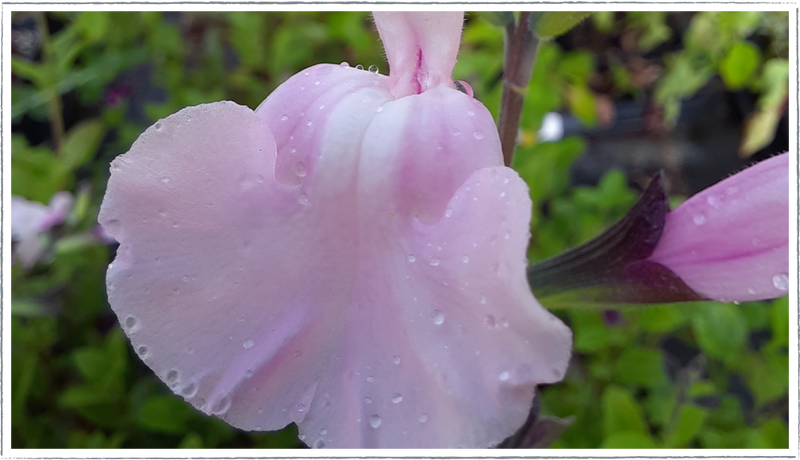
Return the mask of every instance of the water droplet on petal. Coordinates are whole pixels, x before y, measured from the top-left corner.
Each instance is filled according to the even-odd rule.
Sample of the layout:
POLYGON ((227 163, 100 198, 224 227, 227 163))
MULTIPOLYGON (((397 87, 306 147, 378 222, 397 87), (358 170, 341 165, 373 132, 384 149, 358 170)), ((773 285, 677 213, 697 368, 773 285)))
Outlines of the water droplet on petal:
POLYGON ((355 69, 360 70, 364 70, 364 69, 363 65, 359 64, 355 66, 355 69))
POLYGON ((154 126, 156 130, 157 131, 161 131, 162 127, 162 124, 160 122, 156 122, 154 126))
POLYGON ((397 355, 395 355, 392 361, 394 365, 399 365, 401 362, 401 357, 397 355))
POLYGON ((787 273, 782 273, 773 276, 772 280, 775 288, 781 291, 788 291, 789 287, 789 279, 787 273))
POLYGON ((747 289, 747 292, 752 295, 754 295, 758 293, 757 289, 753 287, 751 287, 747 289))
POLYGON ((196 384, 194 382, 190 382, 190 383, 181 389, 181 394, 186 397, 190 398, 194 397, 197 393, 198 392, 198 388, 196 384))
POLYGON ((462 262, 465 264, 469 263, 469 257, 465 255, 465 256, 462 257, 462 262))
POLYGON ((368 71, 372 73, 378 74, 379 73, 379 69, 377 65, 371 65, 368 67, 368 71))
POLYGON ((428 421, 428 415, 423 413, 423 414, 420 415, 418 419, 419 422, 424 424, 425 423, 428 421))
POLYGON ((320 435, 323 436, 327 434, 327 429, 324 429, 324 428, 320 430, 320 435))
POLYGON ((170 383, 177 381, 179 375, 177 371, 178 370, 171 369, 166 375, 166 380, 169 384, 170 383))
POLYGON ((487 304, 487 300, 486 296, 482 295, 479 300, 480 302, 480 304, 485 305, 487 304))
POLYGON ((130 330, 136 327, 137 323, 138 323, 137 319, 133 316, 128 316, 125 320, 125 326, 130 330))
POLYGON ((433 266, 437 266, 441 263, 440 262, 437 258, 433 257, 430 260, 430 265, 433 266))
POLYGON ((500 373, 499 378, 502 381, 508 381, 510 377, 510 375, 508 371, 504 371, 500 373))
POLYGON ((382 421, 381 417, 379 415, 375 414, 371 416, 370 415, 369 422, 371 427, 373 428, 377 428, 381 425, 382 421))
POLYGON ((434 324, 438 326, 438 325, 442 325, 444 321, 444 316, 442 312, 438 310, 434 310, 432 313, 431 317, 434 324))
POLYGON ((449 208, 445 210, 445 217, 450 218, 452 216, 453 212, 453 210, 449 208))
POLYGON ((366 379, 367 382, 369 383, 373 383, 375 382, 375 378, 372 376, 368 376, 366 379))
POLYGON ((409 254, 407 258, 408 262, 413 263, 416 261, 416 258, 414 254, 409 254))
POLYGON ((403 401, 403 397, 400 393, 396 393, 392 396, 391 400, 394 404, 398 404, 403 401))
POLYGON ((303 205, 307 205, 309 202, 308 197, 304 194, 300 194, 298 198, 298 202, 303 205))
POLYGON ((370 404, 374 401, 369 397, 365 397, 363 400, 365 404, 370 404))
POLYGON ((163 177, 162 179, 161 177, 161 182, 165 184, 170 182, 170 179, 167 177, 163 177))
POLYGON ((255 344, 255 342, 251 339, 249 338, 244 341, 243 346, 244 349, 248 349, 252 348, 255 344))
POLYGON ((703 225, 706 221, 706 217, 704 214, 700 213, 693 216, 693 221, 697 226, 703 225))
POLYGON ((487 315, 485 319, 485 323, 488 327, 493 328, 496 326, 496 322, 494 316, 492 315, 487 315))
POLYGON ((350 66, 348 62, 344 61, 340 63, 340 67, 345 68, 349 68, 350 66))
POLYGON ((146 346, 142 345, 137 348, 137 352, 139 355, 140 356, 144 358, 147 354, 148 353, 148 349, 146 346))
POLYGON ((285 114, 282 114, 284 115, 281 115, 280 120, 283 121, 287 121, 289 117, 285 114))
POLYGON ((295 174, 299 177, 304 177, 307 175, 307 171, 304 164, 301 162, 299 162, 295 164, 294 170, 295 174))
POLYGON ((484 135, 481 131, 477 130, 473 132, 473 134, 474 138, 478 140, 483 139, 484 135))
POLYGON ((251 369, 247 369, 246 371, 245 369, 244 376, 247 378, 249 378, 253 376, 253 371, 251 369))

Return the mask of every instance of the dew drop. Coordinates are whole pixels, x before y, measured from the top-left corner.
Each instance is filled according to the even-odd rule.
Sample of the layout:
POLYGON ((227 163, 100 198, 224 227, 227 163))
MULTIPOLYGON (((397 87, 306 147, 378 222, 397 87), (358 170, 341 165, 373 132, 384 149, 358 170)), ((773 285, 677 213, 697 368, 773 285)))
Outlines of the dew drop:
POLYGON ((369 383, 373 383, 375 382, 375 378, 371 376, 368 376, 366 379, 367 382, 369 383))
POLYGON ((189 281, 189 277, 187 276, 183 276, 182 280, 184 283, 188 283, 189 281))
POLYGON ((166 381, 169 383, 175 382, 178 378, 178 373, 176 370, 172 369, 166 375, 166 381))
POLYGON ((482 295, 479 300, 480 304, 485 305, 487 304, 487 300, 486 296, 482 295))
POLYGON ((313 125, 313 122, 312 121, 308 121, 307 123, 307 127, 308 125, 309 127, 313 125))
POLYGON ((229 409, 231 404, 230 399, 226 396, 225 396, 215 402, 212 408, 211 412, 218 415, 226 413, 229 409))
POLYGON ((504 371, 500 373, 499 378, 502 381, 508 381, 510 377, 510 375, 508 371, 504 371))
POLYGON ((474 138, 478 140, 483 139, 484 135, 481 131, 477 130, 473 132, 473 134, 474 138))
POLYGON ((355 69, 358 70, 364 70, 364 69, 363 65, 359 64, 355 66, 355 69))
POLYGON ((453 211, 453 210, 449 208, 445 210, 445 217, 449 218, 452 217, 453 211))
POLYGON ((253 371, 251 369, 247 369, 246 371, 245 369, 244 376, 247 378, 249 378, 253 376, 253 371))
POLYGON ((707 202, 710 206, 714 208, 718 208, 719 207, 721 203, 719 199, 717 197, 713 196, 708 196, 707 198, 707 202))
POLYGON ((395 393, 392 397, 391 399, 392 403, 397 404, 398 404, 403 401, 403 396, 399 393, 395 393))
POLYGON ((509 326, 510 325, 508 320, 504 318, 501 318, 500 321, 500 325, 504 328, 508 328, 509 326))
POLYGON ((304 164, 301 162, 299 162, 295 164, 294 169, 295 174, 299 177, 304 177, 307 175, 307 171, 304 164))
POLYGON ((383 111, 383 107, 380 107, 380 106, 376 108, 376 112, 379 113, 383 111))
POLYGON ((373 400, 369 397, 365 397, 363 400, 365 404, 372 404, 373 400))
POLYGON ((181 389, 181 394, 186 397, 190 398, 195 396, 196 395, 198 390, 197 386, 194 382, 190 382, 190 383, 181 389))
POLYGON ((307 205, 309 202, 308 197, 304 194, 300 194, 298 198, 298 202, 303 205, 307 205))
POLYGON ((281 115, 280 119, 282 120, 280 121, 287 121, 289 117, 285 114, 281 115))
POLYGON ((703 225, 706 221, 706 216, 701 213, 694 216, 693 217, 693 222, 698 226, 703 225))
POLYGON ((430 260, 430 265, 433 266, 437 266, 441 263, 440 262, 437 258, 433 257, 430 260))
POLYGON ((142 357, 146 356, 148 352, 148 348, 146 346, 142 345, 143 346, 139 346, 137 349, 138 354, 142 357))
POLYGON ((416 258, 414 254, 409 254, 407 258, 408 262, 413 263, 416 261, 416 258))
POLYGON ((442 325, 444 321, 444 314, 440 311, 435 309, 432 313, 431 317, 434 324, 438 326, 438 325, 442 325))
POLYGON ((371 65, 368 67, 368 71, 372 73, 378 74, 379 72, 377 65, 371 65))
POLYGON ((382 421, 381 417, 377 414, 373 414, 369 419, 370 426, 373 428, 377 428, 381 425, 382 421))
POLYGON ((437 150, 443 150, 444 148, 444 144, 441 142, 437 142, 436 146, 437 150))
POLYGON ((162 130, 162 124, 160 122, 156 122, 154 126, 157 132, 162 130))
POLYGON ((248 340, 247 338, 243 344, 243 348, 245 349, 249 349, 252 348, 255 344, 255 343, 252 339, 248 338, 248 340))
POLYGON ((302 434, 301 433, 298 437, 298 438, 300 441, 304 441, 306 439, 306 435, 302 434))
POLYGON ((326 445, 324 439, 320 439, 322 438, 316 440, 313 447, 319 449, 325 448, 326 445))
POLYGON ((128 316, 125 320, 125 324, 128 329, 132 329, 135 328, 138 322, 136 318, 133 316, 128 316))
POLYGON ((423 414, 420 415, 418 419, 419 422, 424 424, 425 423, 428 421, 428 415, 423 413, 423 414))
POLYGON ((400 356, 396 355, 395 355, 392 360, 392 361, 394 365, 398 365, 400 364, 402 360, 400 356))
POLYGON ((488 327, 492 328, 496 326, 496 322, 494 316, 492 315, 487 315, 485 319, 485 323, 488 327))
POLYGON ((301 413, 305 412, 306 408, 306 407, 304 403, 298 403, 296 406, 296 410, 301 413))
POLYGON ((782 273, 776 275, 772 277, 773 284, 775 288, 781 291, 788 291, 789 287, 789 279, 787 273, 782 273))
POLYGON ((164 184, 171 182, 169 181, 171 180, 167 177, 163 177, 162 179, 161 177, 161 182, 164 184))
POLYGON ((757 289, 753 287, 751 287, 747 289, 747 292, 752 295, 754 295, 758 293, 757 289))
POLYGON ((344 61, 340 63, 340 67, 345 68, 349 68, 350 66, 348 62, 344 61))
POLYGON ((759 238, 753 238, 751 241, 752 245, 755 247, 761 246, 762 242, 763 241, 759 238))
POLYGON ((462 262, 465 264, 469 263, 469 257, 465 255, 465 256, 462 257, 462 262))

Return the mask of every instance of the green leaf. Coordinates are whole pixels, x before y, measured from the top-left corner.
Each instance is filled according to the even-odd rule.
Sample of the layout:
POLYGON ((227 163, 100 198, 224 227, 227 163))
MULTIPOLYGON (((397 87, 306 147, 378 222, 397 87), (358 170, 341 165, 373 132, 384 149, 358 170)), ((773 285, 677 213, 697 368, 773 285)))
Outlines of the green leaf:
POLYGON ((79 28, 81 32, 89 41, 94 42, 102 40, 106 35, 109 29, 110 23, 110 13, 106 11, 86 11, 79 14, 75 24, 79 28))
POLYGON ((64 141, 63 165, 67 170, 72 171, 85 164, 94 157, 106 133, 106 127, 104 122, 100 119, 91 119, 82 121, 67 132, 64 141))
POLYGON ((495 26, 499 27, 504 28, 510 24, 514 24, 515 20, 513 12, 507 11, 500 11, 496 12, 486 11, 477 12, 478 17, 495 26))
POLYGON ((747 41, 741 40, 733 45, 722 60, 719 69, 721 77, 728 88, 734 90, 743 88, 753 76, 759 65, 760 61, 760 52, 757 46, 747 41))
POLYGON ((11 60, 12 69, 12 73, 19 77, 29 80, 36 86, 40 88, 44 88, 49 77, 48 72, 48 68, 41 64, 26 60, 17 56, 13 56, 11 60))
POLYGON ((775 137, 778 124, 780 121, 780 114, 776 108, 766 108, 768 109, 758 110, 750 114, 744 122, 744 131, 741 143, 739 149, 739 156, 746 158, 770 144, 775 137))
POLYGON ((722 360, 728 363, 734 363, 744 348, 747 335, 747 324, 739 309, 733 305, 710 303, 705 305, 701 305, 695 310, 692 320, 693 331, 701 348, 708 356, 722 360))
POLYGON ((770 321, 772 333, 771 346, 776 347, 789 346, 789 320, 790 316, 789 303, 789 296, 784 297, 774 300, 770 309, 770 321))
POLYGON ((532 28, 538 36, 543 39, 552 39, 567 32, 585 19, 591 13, 587 12, 574 12, 576 11, 560 12, 549 11, 541 13, 532 28))
POLYGON ((654 305, 645 307, 640 310, 639 323, 644 330, 651 332, 667 332, 672 331, 680 327, 688 320, 687 316, 680 307, 673 305, 654 305))
POLYGON ((654 449, 658 447, 654 442, 650 435, 636 432, 620 432, 607 436, 599 448, 608 449, 654 449))
POLYGON ((39 302, 29 299, 12 298, 12 315, 24 317, 44 316, 52 313, 51 309, 39 302))
POLYGON ((200 435, 194 432, 190 432, 185 436, 177 448, 190 449, 200 449, 204 448, 203 441, 200 435))
POLYGON ((706 415, 706 411, 698 407, 691 405, 682 405, 679 412, 677 421, 672 429, 667 435, 664 443, 666 448, 680 448, 687 447, 698 434, 704 423, 706 415))
POLYGON ((649 434, 643 415, 642 410, 628 390, 614 385, 607 387, 602 397, 603 422, 606 438, 616 433, 632 433, 644 436, 649 434))
POLYGON ((166 395, 164 396, 155 396, 147 400, 141 409, 138 420, 139 426, 147 430, 175 434, 180 434, 186 431, 188 422, 194 415, 194 410, 185 402, 173 395, 166 395))
POLYGON ((596 100, 593 94, 587 86, 580 84, 578 85, 568 85, 566 96, 569 109, 584 125, 591 127, 597 125, 597 119, 596 100))
POLYGON ((637 347, 630 347, 625 349, 616 361, 616 374, 619 382, 624 384, 639 385, 645 387, 654 387, 666 381, 666 375, 664 369, 664 362, 663 351, 637 347))

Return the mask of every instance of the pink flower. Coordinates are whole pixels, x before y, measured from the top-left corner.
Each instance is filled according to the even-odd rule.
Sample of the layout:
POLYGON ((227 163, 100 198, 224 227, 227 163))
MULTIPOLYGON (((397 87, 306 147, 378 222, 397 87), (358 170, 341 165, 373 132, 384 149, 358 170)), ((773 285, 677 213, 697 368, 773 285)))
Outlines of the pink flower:
POLYGON ((503 166, 499 140, 491 115, 481 103, 456 89, 451 78, 463 19, 462 13, 376 13, 375 19, 391 65, 389 77, 340 65, 317 65, 291 77, 254 111, 228 101, 187 108, 151 126, 111 167, 112 173, 99 221, 121 244, 107 277, 109 300, 140 357, 176 392, 199 409, 246 430, 276 430, 296 421, 305 442, 314 447, 488 447, 511 435, 526 420, 536 385, 562 380, 570 357, 571 333, 565 325, 539 305, 530 292, 525 275, 530 209, 527 187, 514 171, 503 166))
POLYGON ((12 240, 16 241, 15 258, 25 267, 31 267, 41 258, 46 248, 44 243, 39 236, 51 228, 64 222, 72 208, 73 198, 69 192, 57 192, 51 199, 49 205, 27 200, 18 196, 11 196, 11 228, 12 240))
POLYGON ((707 298, 724 301, 748 301, 780 297, 788 293, 789 245, 789 173, 789 157, 786 153, 761 162, 695 195, 668 214, 663 233, 650 259, 667 267, 679 276, 692 289, 707 298))

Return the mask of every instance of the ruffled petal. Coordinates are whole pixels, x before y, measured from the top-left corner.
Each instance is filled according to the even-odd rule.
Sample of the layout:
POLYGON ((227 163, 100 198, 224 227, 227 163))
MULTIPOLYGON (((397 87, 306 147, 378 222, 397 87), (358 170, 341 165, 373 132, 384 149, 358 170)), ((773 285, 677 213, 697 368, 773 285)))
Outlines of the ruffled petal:
POLYGON ((520 426, 526 417, 536 384, 559 381, 566 370, 571 344, 570 330, 535 302, 526 282, 524 256, 531 208, 525 183, 504 166, 490 114, 478 101, 444 86, 416 96, 392 100, 386 77, 339 66, 316 66, 288 80, 254 112, 229 102, 185 109, 148 129, 127 154, 115 160, 100 221, 120 243, 117 259, 108 271, 109 300, 140 356, 169 386, 199 408, 246 430, 274 430, 296 421, 303 439, 313 447, 484 447, 498 443, 520 426))
POLYGON ((789 196, 789 158, 787 153, 761 162, 695 195, 668 214, 666 224, 659 243, 650 258, 674 271, 695 291, 709 298, 724 301, 744 301, 774 298, 786 295, 788 290, 789 196))

